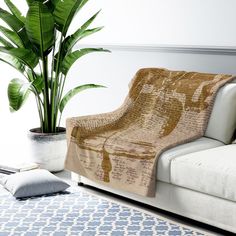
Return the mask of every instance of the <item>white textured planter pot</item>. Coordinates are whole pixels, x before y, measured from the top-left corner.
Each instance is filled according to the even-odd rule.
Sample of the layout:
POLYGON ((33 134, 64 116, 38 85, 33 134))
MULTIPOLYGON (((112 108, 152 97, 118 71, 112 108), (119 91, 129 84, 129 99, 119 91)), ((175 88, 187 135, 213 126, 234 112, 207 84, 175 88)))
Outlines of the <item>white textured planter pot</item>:
POLYGON ((31 129, 28 134, 29 141, 30 157, 30 161, 40 164, 40 168, 46 169, 52 172, 55 172, 60 171, 64 169, 64 165, 67 148, 66 137, 66 133, 65 128, 60 128, 61 132, 57 133, 41 133, 39 132, 40 128, 34 128, 36 129, 31 129))

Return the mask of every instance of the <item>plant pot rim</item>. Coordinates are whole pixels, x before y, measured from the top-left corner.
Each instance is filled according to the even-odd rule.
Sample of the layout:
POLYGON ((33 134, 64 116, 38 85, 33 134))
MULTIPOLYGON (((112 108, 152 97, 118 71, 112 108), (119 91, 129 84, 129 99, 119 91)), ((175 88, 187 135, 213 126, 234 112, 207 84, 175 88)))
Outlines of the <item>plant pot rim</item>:
POLYGON ((66 128, 62 127, 57 127, 58 132, 54 133, 43 133, 41 132, 41 128, 39 127, 35 128, 33 128, 28 131, 28 136, 33 139, 37 139, 40 138, 38 139, 45 137, 43 138, 56 137, 54 138, 61 136, 61 137, 65 137, 66 133, 66 128))
POLYGON ((59 134, 64 133, 66 132, 66 128, 64 127, 59 127, 55 128, 57 129, 57 132, 51 133, 49 133, 41 132, 41 128, 39 127, 35 128, 33 128, 28 131, 31 133, 43 135, 55 135, 59 134))

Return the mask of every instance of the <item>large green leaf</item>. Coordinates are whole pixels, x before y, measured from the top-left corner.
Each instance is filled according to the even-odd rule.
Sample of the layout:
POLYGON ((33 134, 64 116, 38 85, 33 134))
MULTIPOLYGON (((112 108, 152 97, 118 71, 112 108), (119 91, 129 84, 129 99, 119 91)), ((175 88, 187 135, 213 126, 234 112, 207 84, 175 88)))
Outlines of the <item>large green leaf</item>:
MULTIPOLYGON (((69 36, 65 39, 63 47, 65 51, 69 52, 72 48, 76 43, 76 42, 80 40, 85 31, 94 20, 96 18, 100 11, 99 11, 95 14, 88 20, 75 32, 71 35, 69 36)), ((95 28, 97 29, 96 32, 103 28, 102 27, 100 28, 95 28)), ((95 32, 95 29, 94 30, 95 32)))
POLYGON ((57 29, 63 34, 61 35, 66 36, 68 29, 76 13, 85 5, 88 0, 68 0, 66 1, 54 1, 54 5, 55 9, 54 8, 53 15, 56 23, 57 29))
POLYGON ((15 16, 11 14, 7 11, 1 8, 0 9, 0 18, 15 31, 18 32, 24 27, 24 24, 20 21, 15 16))
POLYGON ((84 49, 77 50, 69 54, 64 58, 62 63, 61 72, 65 75, 66 75, 71 67, 77 60, 78 59, 83 56, 90 53, 95 52, 109 52, 111 51, 101 48, 82 48, 84 49))
POLYGON ((9 40, 17 46, 20 47, 24 47, 23 43, 22 43, 21 39, 18 34, 13 31, 6 28, 2 26, 0 26, 0 33, 1 31, 3 35, 4 34, 7 38, 9 40))
MULTIPOLYGON (((69 36, 65 38, 62 44, 60 55, 61 58, 64 58, 67 54, 71 53, 73 46, 80 40, 85 37, 101 30, 104 27, 100 27, 92 29, 86 30, 89 26, 94 20, 96 18, 100 11, 99 11, 95 14, 80 27, 76 32, 69 36)), ((55 66, 58 58, 58 52, 55 56, 55 66)))
POLYGON ((11 43, 2 37, 0 35, 0 44, 6 47, 14 47, 11 43))
POLYGON ((38 64, 39 60, 39 59, 31 50, 22 48, 10 48, 0 47, 0 52, 10 55, 20 61, 25 65, 33 69, 38 64))
POLYGON ((90 84, 83 84, 85 85, 81 85, 77 87, 76 87, 68 92, 62 99, 60 103, 59 108, 60 112, 62 113, 66 105, 72 97, 73 97, 80 92, 84 90, 85 90, 93 88, 106 88, 106 87, 102 85, 90 84))
POLYGON ((40 74, 37 74, 35 79, 32 81, 32 85, 36 90, 39 95, 42 91, 44 87, 44 80, 40 74))
POLYGON ((44 3, 48 8, 50 11, 51 12, 53 12, 58 1, 61 1, 59 0, 50 0, 45 2, 44 0, 44 3))
MULTIPOLYGON (((104 27, 97 27, 97 28, 86 30, 77 37, 79 38, 71 38, 71 36, 67 37, 68 41, 66 40, 63 42, 65 43, 62 48, 61 56, 62 58, 66 56, 67 54, 71 53, 73 46, 80 40, 85 37, 101 30, 104 27)), ((55 61, 57 61, 58 56, 58 52, 55 56, 55 61)))
POLYGON ((47 0, 49 1, 43 0, 26 0, 28 5, 29 6, 36 1, 41 2, 42 2, 46 5, 49 6, 54 6, 54 3, 55 5, 57 1, 61 1, 59 0, 47 0))
POLYGON ((65 55, 71 52, 71 50, 76 43, 83 38, 87 36, 97 32, 101 30, 104 27, 99 27, 91 29, 86 30, 88 27, 94 20, 99 13, 100 11, 94 15, 87 21, 74 33, 66 38, 63 43, 63 54, 65 55))
POLYGON ((18 34, 21 39, 21 40, 24 44, 26 48, 30 48, 30 43, 26 33, 25 26, 18 18, 1 8, 0 9, 0 19, 2 19, 14 32, 18 34))
POLYGON ((17 70, 22 73, 26 72, 25 67, 25 65, 18 59, 11 55, 3 53, 0 52, 0 60, 10 65, 17 70))
POLYGON ((26 0, 28 5, 29 7, 31 3, 35 1, 33 0, 26 0))
MULTIPOLYGON (((86 30, 77 35, 76 37, 72 36, 72 35, 67 37, 63 43, 62 51, 61 52, 61 56, 62 58, 66 56, 67 54, 71 53, 73 46, 80 40, 85 37, 101 30, 104 27, 97 27, 97 28, 86 30)), ((55 61, 57 61, 58 56, 58 52, 55 56, 55 61)))
POLYGON ((83 32, 80 36, 80 38, 79 36, 77 42, 85 37, 86 37, 99 31, 105 27, 95 27, 97 28, 88 29, 83 32))
POLYGON ((11 0, 4 0, 6 4, 14 16, 23 23, 25 22, 25 18, 17 7, 13 4, 11 0))
POLYGON ((54 42, 54 20, 52 15, 48 8, 42 3, 36 1, 31 4, 30 5, 26 18, 26 28, 27 34, 30 40, 34 45, 36 51, 38 55, 43 56, 47 55, 49 53, 52 46, 54 42))
POLYGON ((26 83, 22 80, 16 78, 11 80, 8 86, 8 93, 9 105, 11 112, 13 112, 19 110, 22 106, 27 98, 30 91, 30 89, 31 83, 26 83))
MULTIPOLYGON (((29 81, 33 81, 34 77, 35 79, 35 74, 32 68, 26 64, 23 60, 19 58, 14 55, 10 55, 12 54, 10 52, 9 54, 10 48, 8 48, 4 50, 4 47, 0 47, 0 60, 8 64, 20 72, 27 77, 29 81)), ((25 54, 25 57, 27 57, 27 54, 25 54)))

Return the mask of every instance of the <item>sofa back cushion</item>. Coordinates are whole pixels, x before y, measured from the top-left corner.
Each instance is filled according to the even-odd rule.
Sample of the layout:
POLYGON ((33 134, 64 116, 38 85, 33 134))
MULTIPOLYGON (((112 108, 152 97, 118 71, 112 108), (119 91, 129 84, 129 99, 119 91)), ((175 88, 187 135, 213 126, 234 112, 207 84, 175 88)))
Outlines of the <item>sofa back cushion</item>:
POLYGON ((230 143, 232 140, 233 135, 236 127, 236 80, 235 78, 232 82, 228 83, 221 88, 218 93, 213 107, 212 113, 210 117, 206 132, 205 131, 205 136, 211 138, 221 141, 226 144, 230 143))

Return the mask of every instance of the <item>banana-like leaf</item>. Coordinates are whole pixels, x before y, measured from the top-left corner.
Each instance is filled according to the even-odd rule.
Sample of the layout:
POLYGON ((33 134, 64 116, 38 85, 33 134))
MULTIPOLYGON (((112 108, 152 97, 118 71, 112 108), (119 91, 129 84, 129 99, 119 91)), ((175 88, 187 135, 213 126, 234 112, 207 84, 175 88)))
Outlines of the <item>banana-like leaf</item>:
POLYGON ((67 55, 63 60, 61 68, 61 72, 65 75, 66 75, 71 67, 77 60, 78 59, 83 56, 90 53, 95 52, 109 52, 111 51, 101 48, 82 48, 84 49, 77 50, 67 55))
POLYGON ((11 80, 8 86, 8 95, 10 111, 12 112, 17 111, 20 109, 26 100, 30 91, 30 89, 31 83, 26 83, 22 80, 16 78, 11 80))
POLYGON ((26 48, 30 48, 31 46, 28 38, 26 32, 24 23, 21 22, 17 17, 13 15, 1 8, 0 9, 0 19, 1 19, 16 33, 17 33, 26 48))
POLYGON ((77 41, 78 41, 86 37, 99 31, 104 28, 103 25, 102 27, 98 27, 90 29, 85 30, 80 36, 77 41))
MULTIPOLYGON (((36 0, 36 1, 41 2, 42 2, 46 5, 50 5, 49 4, 51 5, 55 2, 60 0, 48 0, 50 1, 42 0, 36 0)), ((35 2, 35 0, 26 0, 29 7, 33 2, 35 2)))
POLYGON ((59 108, 60 112, 62 113, 66 105, 72 97, 73 97, 80 92, 84 90, 85 90, 93 88, 106 88, 106 87, 102 85, 90 84, 86 84, 78 86, 73 89, 72 89, 67 93, 66 94, 62 99, 60 103, 59 108))
MULTIPOLYGON (((63 45, 61 55, 62 58, 66 56, 67 54, 71 53, 73 47, 78 41, 87 36, 97 32, 101 30, 104 27, 96 27, 98 28, 90 29, 86 30, 80 33, 82 34, 76 36, 79 36, 76 38, 72 36, 73 35, 67 37, 63 43, 63 45)), ((57 61, 58 56, 58 52, 55 56, 55 61, 57 61)))
POLYGON ((63 48, 63 55, 65 55, 71 52, 72 49, 75 44, 79 41, 85 37, 86 37, 99 31, 104 28, 102 27, 98 27, 96 28, 85 30, 74 37, 74 35, 72 35, 68 37, 67 36, 67 41, 65 38, 65 46, 63 48))
POLYGON ((19 60, 13 56, 12 56, 8 54, 2 53, 0 51, 0 60, 10 65, 17 70, 23 74, 24 74, 25 71, 26 73, 25 69, 25 65, 19 60))
MULTIPOLYGON (((96 18, 100 11, 99 11, 95 14, 80 27, 76 32, 69 36, 65 38, 65 39, 62 44, 61 55, 60 53, 61 58, 64 58, 67 54, 71 53, 71 51, 73 47, 78 41, 87 36, 96 32, 100 31, 103 27, 99 27, 97 28, 86 30, 89 26, 94 20, 96 18)), ((55 60, 57 63, 58 56, 58 52, 55 56, 55 60)), ((55 64, 56 66, 56 63, 55 64)))
POLYGON ((56 23, 57 29, 63 34, 61 35, 66 36, 67 32, 73 18, 78 11, 86 4, 88 0, 69 0, 65 1, 54 1, 54 5, 55 9, 54 8, 53 15, 56 23))
POLYGON ((0 18, 7 24, 16 32, 19 32, 24 26, 24 24, 20 21, 17 19, 17 17, 11 14, 7 11, 1 8, 0 9, 0 18))
POLYGON ((23 43, 22 43, 21 39, 18 35, 18 34, 13 31, 6 28, 2 26, 0 26, 0 33, 1 31, 3 35, 4 34, 7 38, 8 39, 18 47, 24 47, 23 43))
POLYGON ((91 24, 95 19, 97 16, 101 11, 100 9, 98 12, 97 12, 89 19, 81 26, 79 30, 82 31, 86 30, 89 26, 90 24, 91 26, 91 24))
POLYGON ((54 20, 53 16, 47 7, 41 2, 36 1, 32 3, 31 2, 26 18, 26 28, 27 34, 31 42, 34 44, 37 54, 41 56, 41 57, 46 55, 49 53, 54 42, 54 20))
POLYGON ((31 3, 35 1, 33 0, 26 0, 28 5, 29 7, 31 3))
POLYGON ((39 59, 32 51, 32 50, 21 48, 10 48, 0 47, 0 52, 10 55, 13 57, 14 57, 25 65, 32 69, 35 68, 39 61, 39 59))
MULTIPOLYGON (((88 20, 74 33, 66 38, 63 44, 63 48, 65 52, 70 52, 70 51, 75 44, 80 40, 85 31, 94 20, 96 18, 100 11, 99 11, 95 14, 88 20)), ((102 29, 102 27, 98 28, 93 29, 94 33, 102 29)))
MULTIPOLYGON (((32 68, 31 68, 23 62, 23 61, 8 53, 9 54, 0 51, 0 61, 2 61, 8 64, 14 68, 27 77, 29 81, 33 81, 35 74, 32 68)), ((0 49, 2 48, 4 47, 0 47, 0 49)), ((8 49, 9 51, 9 48, 8 49)))
POLYGON ((43 3, 47 6, 51 13, 53 13, 54 10, 57 2, 61 0, 50 0, 43 3))
POLYGON ((32 82, 32 85, 36 90, 39 95, 42 91, 44 87, 44 81, 42 77, 40 76, 42 75, 37 74, 36 80, 35 78, 32 82))
POLYGON ((6 4, 14 16, 23 23, 25 23, 25 18, 17 7, 13 4, 11 0, 4 0, 6 4))
MULTIPOLYGON (((51 13, 52 12, 53 12, 55 8, 56 3, 61 0, 47 0, 49 1, 43 0, 36 0, 36 1, 41 2, 45 5, 47 6, 51 13)), ((33 2, 35 2, 35 0, 26 0, 29 7, 33 2)))
POLYGON ((0 36, 0 44, 1 44, 6 47, 11 47, 9 48, 13 47, 11 48, 15 47, 9 42, 7 40, 0 36))

